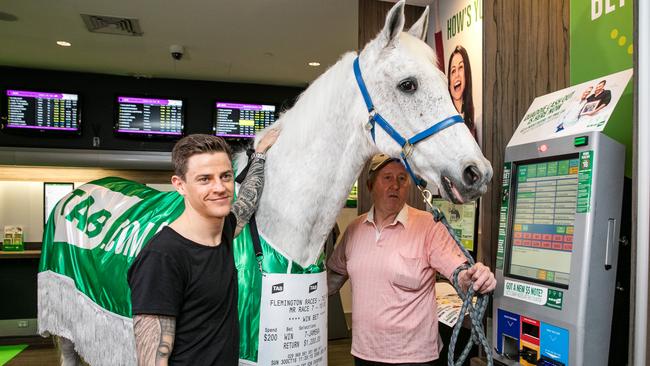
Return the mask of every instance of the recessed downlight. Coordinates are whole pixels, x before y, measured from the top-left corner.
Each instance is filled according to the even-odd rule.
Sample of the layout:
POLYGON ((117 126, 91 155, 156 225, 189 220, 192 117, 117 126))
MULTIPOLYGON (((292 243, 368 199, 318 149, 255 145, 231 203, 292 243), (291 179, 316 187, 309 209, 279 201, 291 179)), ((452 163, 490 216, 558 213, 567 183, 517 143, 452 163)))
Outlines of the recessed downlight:
POLYGON ((66 41, 57 41, 56 44, 63 47, 70 47, 71 45, 71 43, 66 41))
POLYGON ((312 61, 314 62, 309 62, 308 65, 313 67, 317 67, 321 65, 319 62, 316 62, 312 61))

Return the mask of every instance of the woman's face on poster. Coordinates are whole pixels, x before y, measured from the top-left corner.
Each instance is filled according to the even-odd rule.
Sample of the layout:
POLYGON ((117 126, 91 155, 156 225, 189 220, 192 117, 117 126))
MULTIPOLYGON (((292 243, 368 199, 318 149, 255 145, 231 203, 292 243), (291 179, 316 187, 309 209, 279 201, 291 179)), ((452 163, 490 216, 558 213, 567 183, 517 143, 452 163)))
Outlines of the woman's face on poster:
POLYGON ((450 80, 450 94, 454 100, 458 100, 462 99, 463 93, 465 89, 465 79, 464 64, 463 59, 460 53, 455 53, 451 59, 450 75, 448 76, 450 80))

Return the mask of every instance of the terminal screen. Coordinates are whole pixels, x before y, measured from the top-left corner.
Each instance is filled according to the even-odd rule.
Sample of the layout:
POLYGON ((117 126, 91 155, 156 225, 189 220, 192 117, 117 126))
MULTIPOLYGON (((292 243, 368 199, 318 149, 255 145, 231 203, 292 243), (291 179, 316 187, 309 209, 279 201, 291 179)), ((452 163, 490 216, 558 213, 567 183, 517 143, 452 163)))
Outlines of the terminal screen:
POLYGON ((79 99, 77 94, 68 94, 53 92, 41 92, 17 90, 6 90, 7 104, 7 128, 44 130, 79 131, 79 108, 78 103, 79 99))
POLYGON ((223 137, 246 138, 253 138, 257 132, 271 125, 275 120, 275 106, 271 105, 265 105, 216 102, 215 125, 215 135, 223 137))
POLYGON ((538 282, 553 284, 562 287, 568 287, 571 268, 571 258, 573 250, 573 239, 577 201, 579 160, 577 156, 575 158, 518 165, 515 177, 514 210, 511 241, 509 274, 515 276, 538 282))
POLYGON ((182 135, 184 123, 183 118, 183 100, 163 99, 146 98, 123 96, 118 96, 118 103, 116 132, 130 134, 163 135, 178 136, 182 135))

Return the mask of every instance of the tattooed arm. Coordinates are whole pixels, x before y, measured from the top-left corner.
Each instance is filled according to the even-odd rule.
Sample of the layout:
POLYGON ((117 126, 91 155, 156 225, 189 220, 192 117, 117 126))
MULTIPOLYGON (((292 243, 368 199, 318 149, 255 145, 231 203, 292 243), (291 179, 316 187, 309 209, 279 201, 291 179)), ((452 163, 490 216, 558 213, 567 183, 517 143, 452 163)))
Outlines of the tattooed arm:
POLYGON ((175 317, 152 315, 134 315, 133 320, 138 363, 138 366, 167 366, 173 347, 175 335, 175 317))
POLYGON ((264 173, 265 153, 273 144, 279 135, 279 129, 271 129, 262 137, 257 146, 255 151, 256 153, 252 155, 250 165, 246 177, 240 187, 237 200, 233 203, 232 211, 235 216, 237 223, 235 234, 237 236, 256 210, 262 191, 264 184, 264 173))

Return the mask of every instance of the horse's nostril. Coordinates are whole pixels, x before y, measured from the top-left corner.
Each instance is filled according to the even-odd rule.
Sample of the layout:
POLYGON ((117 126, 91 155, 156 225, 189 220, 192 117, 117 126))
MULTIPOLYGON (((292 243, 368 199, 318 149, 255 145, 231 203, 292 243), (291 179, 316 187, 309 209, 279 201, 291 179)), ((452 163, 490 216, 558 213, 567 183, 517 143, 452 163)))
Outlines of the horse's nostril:
POLYGON ((463 175, 464 182, 468 185, 471 186, 475 185, 481 178, 481 174, 478 168, 474 165, 470 165, 464 170, 463 175))

